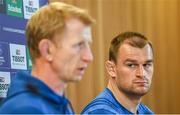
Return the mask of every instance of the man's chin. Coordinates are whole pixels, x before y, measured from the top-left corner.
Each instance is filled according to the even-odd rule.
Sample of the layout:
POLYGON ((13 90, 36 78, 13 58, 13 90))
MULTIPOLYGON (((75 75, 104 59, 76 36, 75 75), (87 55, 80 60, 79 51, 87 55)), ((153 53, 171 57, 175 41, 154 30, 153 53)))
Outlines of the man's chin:
POLYGON ((136 91, 136 94, 140 96, 143 96, 148 93, 149 90, 147 89, 142 89, 144 90, 140 90, 136 91))
POLYGON ((82 76, 77 76, 75 79, 75 81, 80 81, 82 78, 82 76))
POLYGON ((76 82, 77 82, 81 80, 82 78, 82 76, 73 76, 73 78, 71 77, 72 78, 68 78, 64 79, 64 82, 69 83, 73 82, 71 83, 76 82))
POLYGON ((75 76, 74 79, 71 80, 71 82, 76 82, 81 80, 82 78, 82 76, 75 76))

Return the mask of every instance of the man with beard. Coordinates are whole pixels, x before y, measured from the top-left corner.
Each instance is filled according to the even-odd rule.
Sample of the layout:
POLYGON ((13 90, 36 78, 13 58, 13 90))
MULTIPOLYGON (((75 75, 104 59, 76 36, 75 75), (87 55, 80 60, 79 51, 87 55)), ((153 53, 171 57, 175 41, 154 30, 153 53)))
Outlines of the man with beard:
POLYGON ((107 88, 89 104, 85 107, 82 113, 95 114, 153 114, 153 112, 146 106, 141 103, 141 97, 147 93, 150 87, 153 73, 153 50, 152 45, 147 39, 147 38, 139 33, 133 32, 124 32, 116 37, 111 41, 111 45, 109 51, 109 59, 106 63, 106 68, 109 75, 110 76, 107 88))

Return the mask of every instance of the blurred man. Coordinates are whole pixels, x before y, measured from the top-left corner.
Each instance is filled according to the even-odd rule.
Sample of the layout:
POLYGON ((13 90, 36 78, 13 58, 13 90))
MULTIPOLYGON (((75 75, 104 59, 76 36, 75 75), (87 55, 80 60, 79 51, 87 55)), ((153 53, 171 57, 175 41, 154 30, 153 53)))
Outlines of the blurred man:
POLYGON ((33 114, 33 113, 40 114, 69 114, 74 113, 70 104, 68 100, 64 95, 64 91, 66 87, 69 82, 79 81, 82 77, 89 63, 93 58, 91 50, 88 44, 92 42, 90 29, 93 19, 83 10, 74 6, 58 2, 54 2, 39 9, 31 18, 28 22, 26 29, 27 42, 29 47, 32 59, 33 65, 31 75, 24 72, 19 72, 13 80, 10 86, 7 97, 0 109, 0 113, 33 114))
POLYGON ((101 114, 152 114, 153 112, 147 107, 141 103, 141 97, 147 93, 150 87, 153 73, 153 51, 151 43, 147 40, 147 38, 139 33, 131 32, 126 32, 119 35, 112 40, 111 45, 109 51, 109 59, 106 63, 106 67, 107 71, 110 76, 109 81, 107 88, 89 104, 88 104, 82 112, 82 113, 101 114))

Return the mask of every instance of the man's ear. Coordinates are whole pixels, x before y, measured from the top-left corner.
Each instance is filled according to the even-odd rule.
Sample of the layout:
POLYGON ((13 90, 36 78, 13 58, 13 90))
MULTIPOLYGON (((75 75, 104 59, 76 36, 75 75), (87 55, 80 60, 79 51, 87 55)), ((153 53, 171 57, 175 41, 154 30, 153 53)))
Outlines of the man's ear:
POLYGON ((53 54, 52 56, 53 50, 52 49, 54 45, 53 44, 50 40, 46 39, 42 39, 39 43, 38 47, 39 49, 40 54, 44 59, 48 61, 52 61, 53 59, 53 54))
POLYGON ((115 68, 116 64, 115 66, 114 62, 108 60, 107 62, 106 60, 105 66, 108 73, 112 78, 115 78, 116 76, 116 69, 115 68))

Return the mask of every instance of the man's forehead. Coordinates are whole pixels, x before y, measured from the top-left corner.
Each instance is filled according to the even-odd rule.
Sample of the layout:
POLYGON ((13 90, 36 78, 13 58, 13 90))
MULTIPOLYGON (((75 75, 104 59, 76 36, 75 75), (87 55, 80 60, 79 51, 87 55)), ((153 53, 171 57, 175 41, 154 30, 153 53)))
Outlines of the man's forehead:
POLYGON ((152 51, 150 46, 148 45, 143 48, 140 48, 134 47, 130 45, 126 44, 122 44, 122 45, 119 49, 118 53, 118 57, 121 58, 133 60, 142 60, 140 59, 145 60, 153 60, 153 56, 152 51))
POLYGON ((129 53, 143 52, 152 53, 152 49, 150 45, 148 44, 147 44, 143 47, 142 48, 138 47, 135 47, 127 43, 124 43, 119 47, 118 52, 120 52, 124 51, 124 53, 128 53, 131 52, 129 53))

